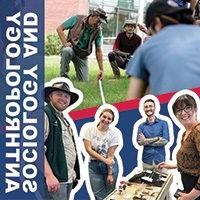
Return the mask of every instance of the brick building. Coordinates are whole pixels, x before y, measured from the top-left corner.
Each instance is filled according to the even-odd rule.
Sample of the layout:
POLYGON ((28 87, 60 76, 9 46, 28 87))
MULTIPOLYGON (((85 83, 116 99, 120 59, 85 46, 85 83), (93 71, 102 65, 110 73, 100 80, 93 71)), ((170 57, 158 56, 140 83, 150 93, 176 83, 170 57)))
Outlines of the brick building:
POLYGON ((87 15, 88 13, 88 0, 46 0, 45 3, 45 33, 54 33, 56 32, 56 28, 69 17, 76 14, 83 14, 87 15))

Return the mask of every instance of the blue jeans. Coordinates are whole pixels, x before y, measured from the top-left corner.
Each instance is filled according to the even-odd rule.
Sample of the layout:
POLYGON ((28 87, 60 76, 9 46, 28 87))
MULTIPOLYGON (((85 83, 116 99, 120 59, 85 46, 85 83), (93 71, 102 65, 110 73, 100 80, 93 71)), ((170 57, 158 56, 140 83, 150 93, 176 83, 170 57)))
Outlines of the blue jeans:
POLYGON ((115 189, 116 182, 118 173, 118 165, 116 161, 113 167, 113 175, 114 181, 112 185, 107 184, 108 169, 106 164, 100 161, 94 160, 95 161, 91 160, 89 164, 89 175, 91 187, 94 194, 96 200, 102 200, 115 189))
POLYGON ((43 199, 48 200, 69 200, 69 198, 72 188, 72 183, 60 183, 60 190, 56 192, 49 192, 47 188, 47 186, 45 186, 45 198, 43 199))

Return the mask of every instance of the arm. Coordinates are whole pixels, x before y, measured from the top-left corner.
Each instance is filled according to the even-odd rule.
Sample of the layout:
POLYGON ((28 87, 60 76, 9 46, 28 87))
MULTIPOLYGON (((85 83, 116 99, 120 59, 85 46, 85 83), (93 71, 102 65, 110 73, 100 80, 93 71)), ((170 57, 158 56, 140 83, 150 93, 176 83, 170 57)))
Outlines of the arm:
POLYGON ((180 193, 180 197, 179 200, 194 200, 198 198, 199 196, 200 198, 200 190, 198 190, 194 188, 189 192, 191 193, 186 194, 188 193, 180 193))
POLYGON ((120 34, 118 34, 118 35, 114 42, 113 47, 113 51, 116 50, 120 49, 119 48, 119 40, 120 34))
POLYGON ((84 140, 84 145, 87 152, 90 156, 95 158, 96 159, 101 161, 108 165, 112 165, 113 162, 111 158, 105 158, 101 155, 92 149, 92 146, 90 141, 85 139, 84 140))
POLYGON ((147 28, 144 26, 140 24, 137 24, 138 28, 139 26, 140 31, 141 31, 146 34, 149 35, 150 35, 150 34, 147 28))
POLYGON ((63 25, 59 25, 61 26, 58 26, 56 30, 60 39, 63 46, 66 47, 72 47, 72 44, 69 42, 67 42, 64 32, 64 28, 63 25))
MULTIPOLYGON (((195 186, 190 192, 191 193, 181 195, 181 198, 179 199, 184 200, 190 199, 192 200, 198 198, 196 197, 200 197, 200 174, 198 174, 199 176, 198 175, 198 180, 195 186), (182 197, 183 195, 183 199, 182 197)), ((200 155, 200 144, 199 146, 200 142, 200 126, 198 125, 195 129, 195 135, 193 136, 194 140, 193 140, 195 144, 198 155, 200 155)))
POLYGON ((151 145, 159 140, 159 137, 146 138, 143 133, 139 133, 138 136, 137 141, 139 145, 144 146, 153 146, 151 145))
MULTIPOLYGON (((60 188, 60 184, 56 177, 54 175, 49 164, 45 155, 44 156, 44 175, 46 179, 46 181, 47 187, 49 192, 55 192, 59 190, 60 188)), ((46 141, 47 137, 48 139, 49 131, 49 120, 47 115, 45 112, 44 117, 44 140, 46 141)), ((46 145, 45 147, 45 152, 46 150, 46 145)))
POLYGON ((126 57, 130 56, 130 53, 128 53, 121 51, 117 49, 113 50, 113 51, 122 56, 126 56, 126 57))
POLYGON ((189 1, 191 10, 194 11, 195 8, 198 1, 199 0, 191 0, 189 1))
POLYGON ((77 15, 73 16, 68 19, 62 24, 59 26, 58 27, 56 30, 63 46, 66 47, 72 47, 72 44, 69 42, 67 42, 64 32, 64 30, 68 30, 72 28, 73 28, 73 27, 77 22, 77 16, 75 16, 77 15))
POLYGON ((44 172, 46 180, 47 187, 49 192, 57 192, 60 188, 60 184, 58 180, 54 175, 48 162, 46 158, 46 155, 45 157, 44 168, 44 172))
POLYGON ((162 137, 158 137, 158 140, 157 141, 152 143, 151 146, 163 146, 167 144, 168 142, 168 140, 162 137))
POLYGON ((143 80, 136 77, 130 77, 129 80, 129 86, 128 91, 127 100, 138 98, 142 98, 140 97, 144 96, 145 92, 147 88, 147 82, 146 84, 144 80, 143 82, 143 80))
POLYGON ((167 144, 168 142, 168 140, 162 137, 156 137, 146 138, 143 133, 139 133, 138 136, 137 140, 139 145, 144 146, 163 146, 167 144))
MULTIPOLYGON (((108 184, 112 184, 114 180, 113 175, 113 165, 109 165, 108 168, 108 175, 107 180, 108 184)), ((113 160, 115 151, 118 146, 119 145, 115 145, 111 147, 108 149, 107 156, 107 158, 109 158, 113 160)))
POLYGON ((172 162, 161 162, 160 164, 159 162, 158 168, 160 169, 164 168, 169 169, 176 169, 177 168, 177 164, 176 164, 172 162))
MULTIPOLYGON (((200 176, 199 174, 198 180, 195 186, 190 192, 191 193, 185 194, 187 193, 180 193, 181 198, 179 199, 182 200, 186 200, 191 199, 189 200, 194 200, 198 197, 200 197, 200 176)), ((197 126, 195 130, 196 134, 194 136, 194 142, 198 153, 200 156, 200 144, 199 146, 200 142, 200 128, 198 125, 198 128, 197 126)))
POLYGON ((96 57, 98 64, 99 68, 99 72, 97 76, 98 81, 99 80, 102 80, 104 75, 103 66, 103 55, 101 47, 96 47, 96 57))
MULTIPOLYGON (((119 145, 115 145, 113 146, 108 149, 107 158, 108 158, 113 160, 115 151, 118 146, 119 145)), ((108 175, 112 175, 113 171, 112 172, 113 168, 112 170, 113 165, 109 165, 111 166, 108 166, 108 175)))

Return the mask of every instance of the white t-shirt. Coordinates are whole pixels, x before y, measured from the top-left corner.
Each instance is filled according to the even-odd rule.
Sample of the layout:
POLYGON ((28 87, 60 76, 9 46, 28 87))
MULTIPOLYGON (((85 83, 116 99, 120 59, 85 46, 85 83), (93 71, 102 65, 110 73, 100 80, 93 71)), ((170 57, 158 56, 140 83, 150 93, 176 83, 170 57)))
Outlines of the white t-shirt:
MULTIPOLYGON (((91 142, 92 148, 98 153, 105 157, 107 156, 107 152, 109 148, 115 145, 118 145, 119 143, 119 138, 117 132, 109 128, 107 131, 103 132, 98 130, 97 128, 97 124, 93 122, 94 123, 88 123, 87 126, 84 127, 83 134, 83 139, 85 139, 91 142)), ((90 157, 92 158, 90 159, 96 159, 94 158, 90 157)))

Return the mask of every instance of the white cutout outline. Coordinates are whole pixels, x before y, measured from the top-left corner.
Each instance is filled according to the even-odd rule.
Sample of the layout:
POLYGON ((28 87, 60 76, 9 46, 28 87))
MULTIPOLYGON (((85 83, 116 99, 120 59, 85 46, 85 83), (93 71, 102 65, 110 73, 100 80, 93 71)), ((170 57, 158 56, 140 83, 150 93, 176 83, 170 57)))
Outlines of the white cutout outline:
POLYGON ((176 155, 179 149, 180 149, 181 143, 182 135, 185 131, 185 130, 184 126, 180 123, 173 112, 173 111, 172 107, 174 103, 178 97, 186 94, 190 95, 195 99, 197 106, 197 121, 200 121, 200 100, 197 94, 191 90, 185 89, 174 94, 170 100, 168 104, 168 112, 173 121, 178 127, 180 129, 177 134, 177 138, 176 142, 177 144, 172 153, 172 161, 176 163, 176 155))
POLYGON ((80 168, 80 179, 78 182, 77 186, 71 191, 69 200, 73 200, 74 198, 75 193, 82 187, 84 181, 83 178, 83 171, 81 170, 83 167, 83 161, 81 153, 80 145, 79 145, 80 143, 76 127, 74 122, 71 118, 68 113, 72 110, 80 105, 83 100, 83 95, 81 91, 75 88, 70 80, 64 77, 57 77, 45 83, 45 88, 47 87, 51 87, 54 83, 59 82, 63 82, 67 83, 70 89, 70 91, 76 93, 79 97, 77 101, 73 104, 67 107, 63 112, 63 114, 67 121, 69 122, 72 129, 76 146, 77 154, 79 162, 80 168))
MULTIPOLYGON (((195 99, 197 106, 197 119, 199 122, 200 118, 200 100, 197 94, 194 92, 190 90, 186 89, 182 90, 179 90, 181 91, 175 93, 170 100, 168 104, 168 112, 170 116, 174 123, 178 126, 179 130, 177 133, 177 136, 176 145, 173 150, 172 153, 172 158, 171 162, 175 164, 176 163, 177 163, 176 157, 177 153, 180 148, 181 145, 182 135, 184 133, 185 129, 184 127, 179 121, 176 117, 173 111, 172 107, 174 103, 178 97, 186 94, 190 95, 195 99)), ((181 176, 179 172, 178 172, 176 168, 175 171, 171 172, 174 174, 172 175, 177 177, 173 179, 173 184, 172 182, 171 189, 172 193, 176 193, 175 192, 179 187, 179 189, 183 189, 182 181, 181 180, 181 176)))
POLYGON ((86 187, 91 200, 95 200, 95 199, 91 186, 89 178, 89 172, 88 165, 90 158, 89 154, 86 151, 82 140, 84 132, 85 127, 90 125, 94 123, 98 125, 100 113, 105 109, 111 109, 114 113, 114 120, 109 126, 113 131, 117 132, 117 133, 119 140, 119 144, 115 152, 115 156, 117 160, 119 169, 119 171, 116 184, 116 189, 119 185, 122 177, 123 171, 123 165, 122 160, 119 154, 123 146, 123 139, 121 131, 117 128, 115 127, 118 122, 119 118, 119 113, 117 109, 113 105, 107 104, 102 104, 98 109, 95 114, 95 121, 86 123, 81 127, 80 135, 81 141, 82 141, 80 147, 81 145, 82 152, 85 158, 84 162, 84 166, 83 171, 85 172, 84 174, 84 178, 86 182, 86 187))
POLYGON ((134 175, 143 169, 142 164, 142 158, 143 146, 139 146, 139 145, 137 142, 137 134, 139 126, 140 125, 144 122, 146 121, 147 117, 144 111, 144 102, 148 99, 152 99, 155 103, 155 111, 154 115, 159 119, 166 121, 168 125, 169 133, 169 142, 165 145, 165 149, 166 155, 165 161, 169 161, 170 157, 170 148, 173 144, 174 143, 173 124, 170 118, 166 116, 159 114, 160 110, 160 103, 157 97, 153 95, 149 94, 150 95, 146 95, 140 100, 139 105, 139 111, 142 116, 142 118, 135 122, 135 123, 133 126, 132 143, 134 147, 138 150, 137 157, 137 165, 133 170, 131 173, 126 176, 126 180, 128 180, 134 176, 132 175, 134 175))

